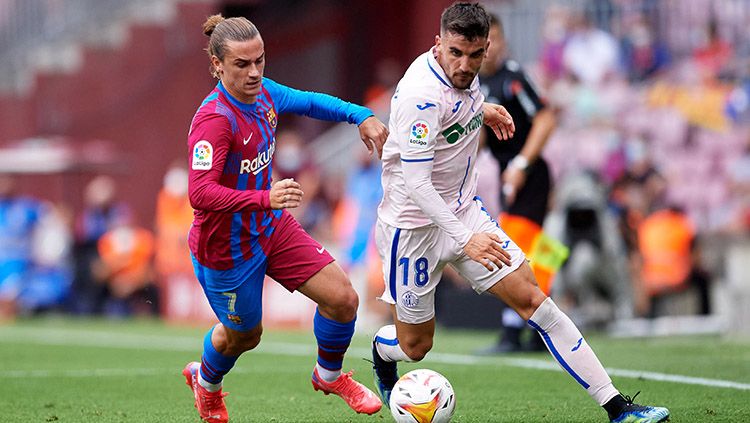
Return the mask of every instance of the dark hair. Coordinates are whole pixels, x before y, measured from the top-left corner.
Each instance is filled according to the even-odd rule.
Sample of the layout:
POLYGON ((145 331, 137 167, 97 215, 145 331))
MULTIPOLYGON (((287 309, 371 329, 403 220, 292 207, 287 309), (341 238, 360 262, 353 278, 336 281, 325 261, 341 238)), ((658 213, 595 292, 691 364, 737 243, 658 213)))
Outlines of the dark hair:
MULTIPOLYGON (((252 39, 259 36, 259 32, 255 25, 245 18, 241 17, 224 18, 221 14, 217 14, 208 17, 202 27, 203 33, 210 38, 206 50, 209 56, 214 56, 223 61, 225 52, 226 42, 230 40, 235 41, 244 41, 252 39)), ((219 77, 217 70, 212 68, 212 73, 215 77, 219 77)))
POLYGON ((444 10, 441 16, 441 35, 447 32, 465 37, 468 41, 473 41, 477 38, 487 38, 489 33, 490 17, 482 5, 477 3, 457 2, 444 10))

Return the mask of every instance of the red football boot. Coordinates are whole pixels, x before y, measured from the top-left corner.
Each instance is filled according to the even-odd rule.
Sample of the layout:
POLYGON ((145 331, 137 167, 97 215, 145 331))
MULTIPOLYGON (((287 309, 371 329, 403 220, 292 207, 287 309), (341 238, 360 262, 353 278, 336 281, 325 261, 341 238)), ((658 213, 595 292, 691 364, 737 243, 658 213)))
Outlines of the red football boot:
POLYGON ((229 419, 227 410, 223 398, 228 394, 224 393, 220 390, 216 392, 210 392, 203 387, 198 382, 198 372, 200 368, 200 363, 196 362, 190 362, 185 367, 182 372, 186 379, 186 383, 194 393, 195 405, 202 420, 212 423, 227 423, 229 419))
POLYGON ((369 389, 352 378, 353 372, 343 373, 333 382, 327 382, 318 375, 317 368, 312 373, 312 385, 316 391, 321 390, 327 395, 332 393, 341 397, 352 409, 358 413, 374 414, 380 410, 382 406, 381 399, 369 389))

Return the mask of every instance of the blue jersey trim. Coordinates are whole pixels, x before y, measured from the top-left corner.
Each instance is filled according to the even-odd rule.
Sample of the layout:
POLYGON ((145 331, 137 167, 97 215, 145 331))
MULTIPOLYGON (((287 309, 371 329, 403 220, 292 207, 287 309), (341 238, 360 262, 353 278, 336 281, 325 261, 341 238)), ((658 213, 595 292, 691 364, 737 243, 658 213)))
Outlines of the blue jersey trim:
POLYGON ((500 225, 499 224, 496 220, 496 219, 491 216, 488 211, 484 205, 482 200, 480 196, 476 195, 475 196, 473 200, 478 202, 480 205, 481 211, 483 211, 496 226, 500 229, 501 229, 500 225))
POLYGON ((394 234, 391 250, 390 266, 389 279, 389 287, 392 299, 396 302, 396 285, 397 257, 397 253, 400 234, 402 228, 397 228, 394 234))
POLYGON ((434 157, 430 158, 418 159, 409 159, 401 158, 401 161, 406 162, 425 162, 434 160, 434 157))
POLYGON ((547 345, 552 354, 558 362, 584 389, 588 389, 590 385, 579 376, 568 364, 563 358, 557 350, 547 332, 542 329, 538 324, 531 320, 528 320, 528 324, 538 331, 547 345))
POLYGON ((461 199, 462 195, 462 191, 466 181, 471 163, 471 156, 469 156, 466 171, 464 177, 460 186, 459 191, 458 203, 459 207, 462 205, 461 199))
POLYGON ((453 88, 453 86, 447 83, 435 70, 431 65, 429 61, 429 56, 427 59, 427 64, 429 68, 438 80, 445 85, 450 88, 453 88))
POLYGON ((231 95, 226 89, 223 85, 221 81, 217 82, 217 87, 225 96, 230 102, 241 110, 244 111, 250 112, 255 110, 257 101, 253 103, 244 103, 240 101, 231 95))
MULTIPOLYGON (((244 261, 244 259, 241 247, 241 235, 243 224, 242 219, 243 211, 239 211, 232 214, 230 241, 230 246, 232 258, 235 267, 244 261)), ((238 178, 236 189, 242 191, 246 190, 249 177, 249 174, 241 174, 238 178)))

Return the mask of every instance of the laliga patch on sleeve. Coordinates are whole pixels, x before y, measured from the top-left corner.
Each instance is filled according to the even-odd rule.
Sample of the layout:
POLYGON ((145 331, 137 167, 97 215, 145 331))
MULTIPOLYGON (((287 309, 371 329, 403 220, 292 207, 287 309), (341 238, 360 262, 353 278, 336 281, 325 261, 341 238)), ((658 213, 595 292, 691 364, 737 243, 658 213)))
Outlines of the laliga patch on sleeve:
POLYGON ((213 154, 213 148, 211 144, 206 140, 201 140, 195 144, 193 149, 192 162, 192 170, 209 170, 212 168, 213 154))
POLYGON ((426 121, 422 120, 416 120, 411 126, 409 136, 409 146, 422 149, 426 149, 428 144, 428 137, 431 129, 426 121))

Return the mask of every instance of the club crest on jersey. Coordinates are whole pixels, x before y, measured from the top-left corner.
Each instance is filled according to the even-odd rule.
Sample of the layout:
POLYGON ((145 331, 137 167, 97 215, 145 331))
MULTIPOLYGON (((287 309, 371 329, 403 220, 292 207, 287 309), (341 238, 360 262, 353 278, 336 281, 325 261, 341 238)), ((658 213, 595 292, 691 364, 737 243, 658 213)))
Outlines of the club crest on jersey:
POLYGON ((274 109, 271 109, 266 112, 266 117, 269 124, 274 129, 277 125, 277 117, 275 112, 274 109))
POLYGON ((404 307, 408 308, 412 308, 416 307, 419 303, 419 298, 414 292, 410 291, 405 291, 401 296, 401 302, 404 307))
POLYGON ((207 170, 211 169, 212 165, 213 153, 213 148, 211 144, 206 140, 199 140, 195 145, 193 149, 192 162, 192 170, 207 170))
POLYGON ((242 324, 242 320, 240 316, 232 314, 227 314, 227 318, 234 323, 238 325, 240 325, 242 324))
POLYGON ((411 129, 409 136, 409 145, 413 147, 424 149, 427 148, 428 141, 428 137, 430 130, 429 126, 427 122, 423 120, 417 120, 412 124, 411 129))

